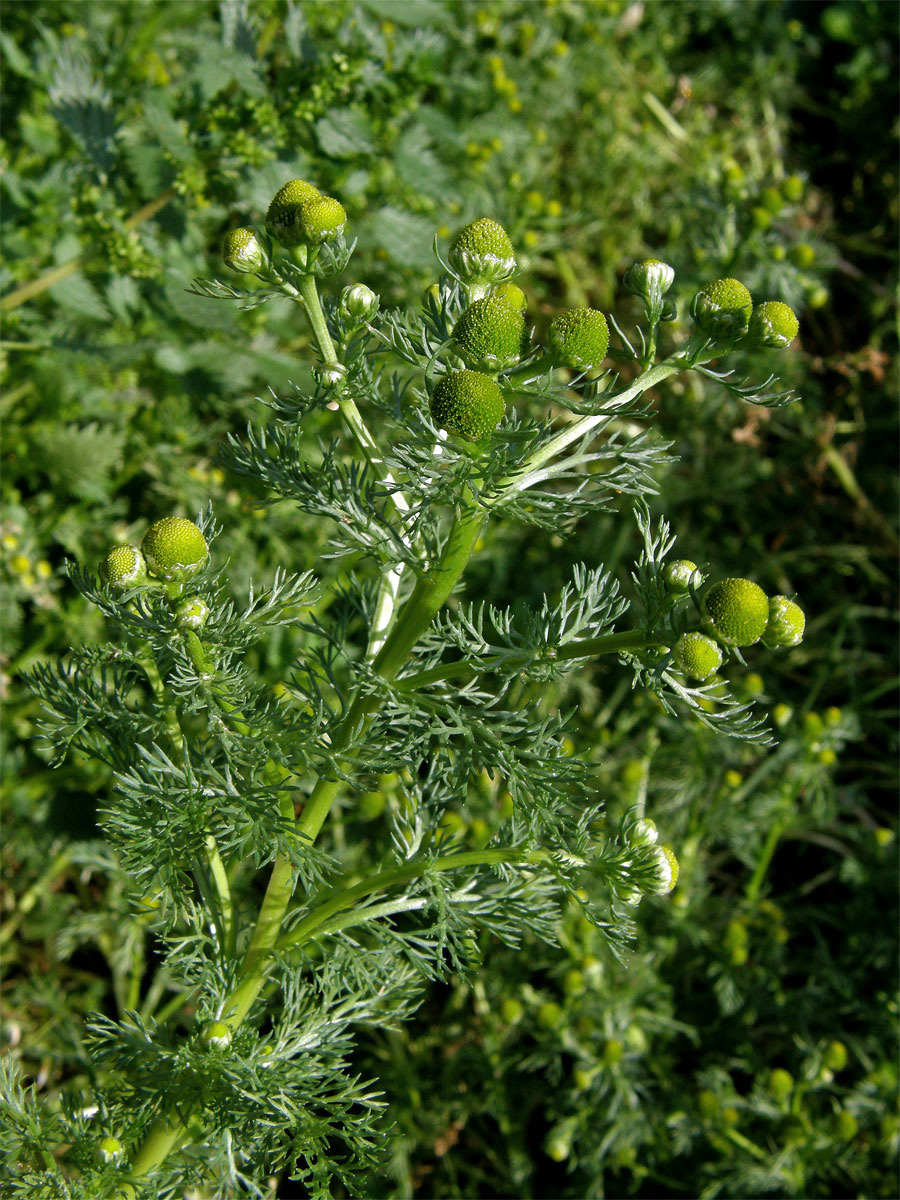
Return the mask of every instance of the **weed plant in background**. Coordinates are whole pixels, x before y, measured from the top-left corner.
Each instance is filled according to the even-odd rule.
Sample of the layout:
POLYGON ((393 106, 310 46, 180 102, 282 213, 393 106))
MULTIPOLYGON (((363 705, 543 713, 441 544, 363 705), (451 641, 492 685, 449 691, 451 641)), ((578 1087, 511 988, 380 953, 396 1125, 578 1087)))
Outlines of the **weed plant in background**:
POLYGON ((896 797, 894 404, 896 167, 872 132, 895 115, 895 34, 883 4, 534 4, 367 0, 363 4, 27 5, 4 12, 7 109, 5 163, 3 575, 5 793, 3 863, 4 1188, 22 1195, 892 1195, 896 1185, 896 797), (222 244, 228 270, 206 279, 222 244))

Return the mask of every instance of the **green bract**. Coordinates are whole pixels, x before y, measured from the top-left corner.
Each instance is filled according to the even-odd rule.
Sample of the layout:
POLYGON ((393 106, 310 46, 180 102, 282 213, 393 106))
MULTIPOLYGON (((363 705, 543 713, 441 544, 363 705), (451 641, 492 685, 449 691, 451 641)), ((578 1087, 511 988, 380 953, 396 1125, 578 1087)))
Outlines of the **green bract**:
POLYGON ((462 279, 470 282, 495 283, 507 278, 516 270, 516 260, 512 244, 504 227, 491 218, 483 217, 469 224, 460 231, 449 253, 449 263, 462 279))
POLYGON ((270 234, 284 247, 291 248, 300 244, 305 240, 300 221, 300 212, 304 202, 321 194, 312 184, 302 180, 296 179, 288 182, 276 193, 269 206, 266 217, 266 227, 270 234))
POLYGON ((496 428, 505 413, 505 403, 502 392, 494 379, 487 375, 471 370, 462 370, 446 374, 438 381, 431 399, 431 415, 438 425, 469 440, 479 441, 489 436, 496 428))
POLYGON ((456 350, 469 367, 498 371, 506 369, 519 361, 525 328, 523 315, 503 298, 491 295, 475 302, 463 312, 454 329, 453 334, 456 350))
POLYGON ((769 610, 768 621, 762 640, 767 647, 772 648, 797 646, 802 640, 805 628, 805 615, 800 606, 786 596, 778 595, 769 598, 768 605, 769 610))
POLYGON ((691 306, 691 315, 702 332, 714 340, 727 342, 737 340, 746 333, 753 306, 750 291, 740 282, 732 277, 711 282, 694 296, 691 306))
POLYGON ((675 645, 673 653, 676 665, 689 678, 699 681, 705 681, 718 670, 722 662, 722 653, 718 644, 711 638, 699 632, 691 632, 683 635, 675 645))
POLYGON ((690 560, 675 560, 666 565, 663 572, 664 581, 668 590, 675 594, 686 594, 692 587, 697 588, 702 581, 702 577, 695 563, 690 560))
POLYGON ((548 338, 550 352, 557 364, 581 371, 599 365, 606 356, 609 343, 609 330, 605 316, 599 311, 588 308, 563 311, 555 318, 550 327, 548 338))
POLYGON ((225 264, 231 269, 241 273, 254 273, 262 270, 268 266, 269 258, 264 246, 260 243, 256 230, 250 227, 240 227, 229 232, 224 240, 222 254, 225 264))
POLYGON ((141 548, 150 572, 157 577, 169 581, 181 582, 189 578, 202 568, 208 557, 208 547, 201 530, 191 521, 178 517, 168 517, 156 522, 145 535, 141 548))
POLYGON ((761 588, 752 581, 742 578, 727 578, 714 584, 708 591, 703 601, 705 623, 711 634, 722 644, 740 647, 752 645, 759 641, 765 631, 769 616, 768 598, 761 588))
POLYGON ((795 338, 799 330, 799 323, 795 314, 789 306, 779 301, 767 301, 754 307, 749 321, 748 336, 755 342, 761 345, 774 348, 786 348, 795 338))
POLYGON ((99 570, 102 581, 111 588, 124 589, 138 585, 146 579, 146 563, 139 549, 128 544, 122 544, 112 548, 101 563, 99 570))

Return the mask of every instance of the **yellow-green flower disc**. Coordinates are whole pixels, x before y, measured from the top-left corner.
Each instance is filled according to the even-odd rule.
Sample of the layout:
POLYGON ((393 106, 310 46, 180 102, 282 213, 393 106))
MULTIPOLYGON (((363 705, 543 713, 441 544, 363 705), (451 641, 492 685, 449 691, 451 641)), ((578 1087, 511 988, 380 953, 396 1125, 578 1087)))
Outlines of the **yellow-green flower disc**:
POLYGON ((112 547, 101 563, 99 570, 102 581, 109 587, 122 590, 141 584, 146 577, 146 565, 140 550, 130 544, 122 544, 112 547))
POLYGON ((742 578, 727 578, 712 585, 703 600, 703 609, 707 630, 723 645, 742 647, 752 645, 759 641, 764 634, 769 617, 768 598, 762 589, 752 581, 742 578))
POLYGON ((583 371, 600 364, 606 356, 609 343, 609 328, 604 314, 591 308, 582 308, 564 311, 555 318, 550 327, 548 338, 550 352, 557 364, 579 371, 583 371))
POLYGON ((718 644, 711 638, 699 632, 691 632, 683 635, 675 645, 673 653, 676 665, 687 677, 701 682, 706 680, 718 670, 722 662, 722 653, 718 644))
POLYGON ((296 179, 288 182, 276 193, 269 206, 266 217, 266 226, 270 234, 284 247, 291 248, 305 241, 300 223, 300 212, 303 204, 310 199, 320 195, 319 191, 311 184, 303 180, 296 179))
POLYGON ((691 306, 691 314, 699 328, 708 336, 718 341, 735 341, 746 333, 753 306, 750 293, 743 283, 733 278, 726 278, 709 283, 694 296, 691 306))
POLYGON ((431 414, 436 424, 469 440, 480 441, 489 436, 497 427, 505 412, 505 403, 502 392, 494 379, 482 373, 470 370, 462 370, 446 374, 436 384, 431 401, 431 414))
POLYGON ((514 308, 503 298, 492 294, 471 304, 461 315, 453 331, 456 350, 469 367, 497 371, 505 370, 519 361, 524 335, 524 318, 521 311, 514 308))
POLYGON ((181 517, 167 517, 156 522, 145 535, 141 548, 149 569, 156 577, 169 581, 183 582, 202 568, 208 557, 208 547, 202 532, 193 522, 181 517))

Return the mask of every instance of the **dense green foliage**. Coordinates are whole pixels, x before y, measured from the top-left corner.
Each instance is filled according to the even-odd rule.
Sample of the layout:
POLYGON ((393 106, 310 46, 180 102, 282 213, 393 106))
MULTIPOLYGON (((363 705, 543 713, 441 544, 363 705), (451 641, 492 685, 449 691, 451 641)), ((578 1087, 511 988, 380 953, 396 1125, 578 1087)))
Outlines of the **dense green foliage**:
MULTIPOLYGON (((341 200, 356 249, 349 270, 323 287, 333 322, 341 286, 360 280, 380 294, 385 328, 401 351, 407 310, 431 315, 436 348, 442 309, 431 245, 485 214, 509 230, 538 343, 562 308, 615 311, 627 331, 641 318, 638 299, 622 299, 625 269, 650 255, 676 268, 667 346, 688 337, 690 297, 710 280, 739 278, 756 298, 791 304, 802 330, 776 369, 801 400, 786 407, 753 406, 697 371, 651 391, 655 441, 633 459, 655 528, 664 514, 684 553, 710 578, 745 577, 804 604, 806 640, 776 653, 751 645, 724 670, 736 697, 769 714, 777 747, 722 736, 653 691, 654 663, 601 658, 570 674, 523 675, 516 696, 572 754, 564 789, 589 779, 591 823, 577 834, 609 846, 645 812, 681 862, 676 891, 597 923, 573 888, 558 920, 528 908, 507 878, 509 923, 449 924, 443 973, 411 952, 401 968, 388 940, 369 944, 369 977, 394 990, 393 1024, 365 989, 348 940, 322 943, 316 1003, 326 1006, 358 982, 343 1030, 306 1058, 291 1044, 268 1077, 304 1144, 348 1152, 332 1191, 381 1196, 892 1195, 896 1185, 896 492, 896 12, 886 3, 701 2, 359 0, 125 4, 40 0, 4 7, 4 161, 2 579, 4 742, 3 1061, 10 1071, 3 1185, 23 1196, 116 1195, 120 1129, 83 1110, 96 1087, 118 1102, 116 1070, 184 1091, 215 1126, 226 1109, 255 1169, 264 1137, 257 1094, 271 1048, 242 1026, 229 1047, 197 1034, 216 1014, 158 974, 159 932, 184 933, 202 903, 187 868, 198 853, 189 810, 164 843, 143 799, 159 757, 91 757, 90 747, 141 712, 141 663, 110 650, 119 612, 92 580, 111 543, 133 541, 170 513, 201 521, 211 540, 215 636, 238 647, 216 701, 223 719, 246 686, 275 760, 304 746, 301 775, 328 757, 305 739, 323 713, 294 704, 310 643, 345 647, 335 672, 363 655, 376 577, 363 540, 335 555, 336 492, 310 502, 309 480, 279 473, 295 446, 274 440, 314 391, 315 338, 284 297, 242 307, 192 286, 197 276, 243 285, 220 261, 228 230, 263 223, 275 190, 299 175, 341 200), (83 648, 77 689, 102 672, 103 683, 45 738, 42 700, 70 649, 83 648), (142 1014, 115 1063, 92 1057, 129 1010, 142 1014), (34 1149, 40 1132, 66 1166, 70 1191, 34 1149), (322 1109, 297 1111, 291 1090, 318 1089, 322 1109), (259 473, 268 428, 269 475, 259 473)), ((465 577, 466 628, 440 630, 463 655, 477 645, 480 602, 524 620, 567 587, 602 590, 601 567, 631 602, 646 597, 631 572, 644 547, 624 478, 614 508, 535 529, 519 510, 501 514, 465 577)), ((338 809, 304 866, 306 883, 328 877, 333 861, 366 880, 404 838, 422 837, 404 804, 420 785, 398 750, 393 763, 360 760, 364 792, 338 809)), ((244 863, 232 886, 250 912, 264 893, 266 815, 276 784, 235 800, 224 773, 213 819, 221 851, 244 863)), ((460 853, 494 844, 511 822, 509 782, 475 770, 436 819, 460 853)), ((214 1189, 200 1153, 179 1183, 214 1195, 269 1194, 267 1179, 220 1144, 210 1154, 223 1190, 214 1189)), ((351 457, 325 404, 302 411, 316 481, 346 479, 351 457)), ((131 623, 164 659, 180 617, 158 596, 131 623)), ((765 379, 776 351, 749 344, 728 360, 737 378, 765 379)), ((225 757, 236 773, 257 769, 261 743, 238 729, 225 757)), ((300 985, 283 995, 285 1019, 312 1029, 316 1010, 300 985)), ((188 694, 204 668, 181 649, 168 663, 188 694)), ((271 1194, 302 1195, 281 1174, 289 1149, 271 1155, 271 1194)), ((363 415, 395 431, 398 405, 363 415)), ((205 953, 185 935, 181 963, 205 953)), ((185 716, 200 742, 203 710, 185 716)), ((299 851, 286 827, 278 851, 299 851)))

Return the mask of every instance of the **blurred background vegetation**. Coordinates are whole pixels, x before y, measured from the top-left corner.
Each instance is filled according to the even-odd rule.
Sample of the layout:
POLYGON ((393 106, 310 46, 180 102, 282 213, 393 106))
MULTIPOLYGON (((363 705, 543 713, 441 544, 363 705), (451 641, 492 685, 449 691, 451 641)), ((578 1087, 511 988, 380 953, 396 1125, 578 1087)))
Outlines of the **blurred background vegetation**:
MULTIPOLYGON (((802 400, 786 410, 753 409, 693 380, 658 393, 657 427, 681 457, 659 477, 656 510, 670 517, 682 552, 713 574, 748 574, 768 589, 798 594, 809 616, 806 642, 778 657, 750 655, 740 685, 771 711, 780 747, 770 753, 720 740, 635 693, 617 666, 599 665, 545 700, 578 711, 575 744, 599 765, 610 822, 641 802, 683 862, 672 900, 640 907, 635 948, 621 963, 574 914, 562 930, 564 956, 531 945, 516 953, 486 943, 477 983, 439 985, 403 1035, 361 1030, 359 1068, 382 1078, 395 1128, 392 1158, 373 1196, 895 1195, 898 1132, 896 1031, 897 561, 897 70, 896 5, 878 0, 795 4, 769 0, 563 0, 157 1, 152 4, 40 0, 4 6, 2 391, 3 871, 3 1042, 50 1097, 84 1082, 83 1015, 119 1003, 117 945, 127 913, 121 877, 79 864, 101 837, 93 814, 111 779, 98 764, 76 758, 53 770, 35 732, 40 714, 21 673, 100 632, 61 570, 67 557, 94 566, 111 540, 139 539, 150 520, 214 504, 236 596, 283 564, 299 571, 316 565, 329 531, 281 504, 264 508, 216 463, 224 436, 267 419, 260 397, 310 376, 310 338, 288 303, 244 313, 186 292, 193 276, 220 273, 220 240, 231 226, 257 222, 283 181, 303 175, 344 202, 358 247, 348 275, 379 290, 383 306, 414 303, 436 274, 430 244, 480 214, 501 219, 528 263, 521 281, 539 333, 559 307, 586 304, 635 318, 618 282, 632 260, 651 254, 673 263, 681 313, 699 284, 727 274, 798 309, 802 335, 778 365, 802 400)), ((469 597, 524 604, 560 587, 576 561, 603 562, 626 578, 637 540, 627 511, 549 541, 512 526, 470 573, 469 597)), ((459 837, 478 842, 501 817, 505 797, 485 778, 453 817, 459 837)), ((388 781, 344 819, 344 836, 377 856, 388 781)), ((289 674, 297 643, 286 632, 254 664, 275 691, 289 674)), ((765 353, 738 365, 767 374, 765 353)))

